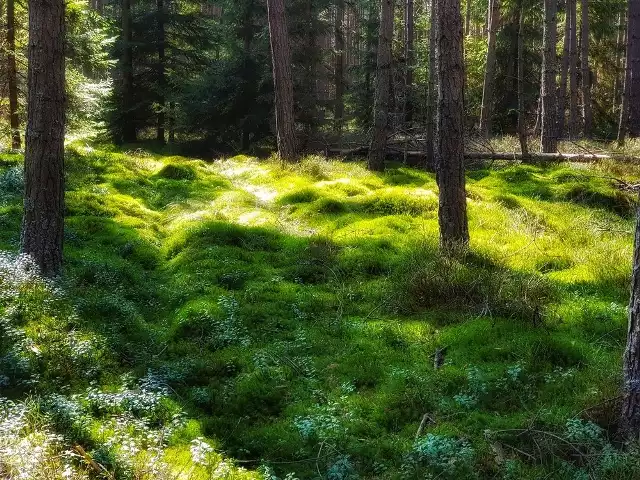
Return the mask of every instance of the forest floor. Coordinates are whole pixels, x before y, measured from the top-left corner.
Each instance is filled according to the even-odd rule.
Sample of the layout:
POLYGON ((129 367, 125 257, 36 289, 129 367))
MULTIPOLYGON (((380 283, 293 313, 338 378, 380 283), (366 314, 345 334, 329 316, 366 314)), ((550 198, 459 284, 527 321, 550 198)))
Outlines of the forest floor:
POLYGON ((342 163, 312 156, 291 167, 241 156, 212 162, 74 143, 68 150, 65 277, 56 283, 41 281, 16 254, 21 221, 21 156, 0 155, 0 282, 0 477, 19 478, 191 478, 342 479, 489 478, 638 478, 640 459, 616 448, 615 431, 633 240, 634 198, 611 177, 629 181, 640 176, 640 166, 606 162, 575 168, 569 165, 535 166, 497 164, 468 171, 468 205, 472 248, 456 260, 438 255, 437 190, 434 175, 396 165, 383 174, 369 173, 360 162, 342 163))

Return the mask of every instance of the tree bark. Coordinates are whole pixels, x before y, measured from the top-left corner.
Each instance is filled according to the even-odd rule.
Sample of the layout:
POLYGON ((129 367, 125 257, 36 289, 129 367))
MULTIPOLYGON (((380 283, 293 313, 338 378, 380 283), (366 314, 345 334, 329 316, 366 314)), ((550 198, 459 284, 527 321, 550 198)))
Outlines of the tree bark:
POLYGON ((593 118, 591 94, 591 74, 589 66, 589 4, 588 0, 581 0, 581 86, 583 102, 583 133, 585 137, 590 138, 593 126, 593 118))
POLYGON ((557 0, 544 0, 544 18, 543 51, 541 102, 541 152, 546 153, 556 152, 557 146, 556 123, 557 116, 556 103, 556 67, 557 13, 557 0))
POLYGON ((615 60, 615 75, 613 95, 613 111, 615 112, 619 108, 621 101, 621 85, 623 84, 624 70, 623 66, 624 58, 624 52, 625 20, 625 14, 621 11, 619 17, 617 34, 615 60))
POLYGON ((527 140, 525 118, 524 80, 525 69, 524 60, 524 37, 525 13, 521 0, 518 5, 518 17, 517 50, 517 86, 518 108, 518 133, 521 149, 521 153, 524 158, 528 158, 529 154, 527 140))
POLYGON ((496 40, 499 23, 500 7, 499 0, 489 0, 488 14, 489 18, 488 23, 488 42, 482 99, 480 121, 480 133, 483 137, 488 138, 491 132, 491 124, 492 110, 494 98, 494 88, 496 72, 496 40))
POLYGON ((571 20, 567 1, 565 16, 565 22, 563 46, 563 52, 560 76, 560 83, 558 91, 558 121, 557 134, 558 138, 562 138, 564 134, 566 117, 566 103, 567 91, 570 44, 571 20))
POLYGON ((345 6, 345 0, 337 0, 336 7, 335 30, 335 64, 334 68, 335 78, 335 91, 336 95, 334 109, 334 129, 336 133, 341 135, 344 123, 344 94, 345 90, 344 81, 345 57, 345 43, 344 28, 345 6))
POLYGON ((628 44, 627 55, 628 81, 628 86, 624 88, 628 94, 628 134, 634 138, 640 136, 640 0, 629 0, 628 28, 627 39, 628 44))
POLYGON ((437 99, 436 84, 436 56, 437 4, 437 0, 430 0, 430 19, 429 42, 429 70, 427 100, 426 123, 426 165, 435 165, 434 154, 435 104, 437 99))
POLYGON ((64 211, 64 143, 65 121, 65 67, 64 44, 65 0, 30 0, 29 5, 28 93, 25 162, 25 192, 21 239, 21 251, 32 257, 44 275, 50 277, 58 275, 61 271, 63 255, 64 211))
POLYGON ((568 0, 567 3, 568 12, 570 16, 569 59, 569 97, 570 101, 569 112, 569 137, 574 140, 578 134, 578 96, 577 61, 577 23, 576 0, 568 0))
POLYGON ((157 39, 158 61, 158 103, 157 126, 156 138, 159 143, 165 145, 165 115, 166 101, 165 97, 166 93, 166 71, 165 44, 166 40, 165 25, 165 15, 164 0, 157 0, 157 39))
POLYGON ((409 123, 413 121, 413 112, 414 108, 413 103, 413 70, 415 66, 414 37, 415 37, 414 18, 414 0, 406 0, 405 9, 405 90, 405 121, 409 123))
POLYGON ((378 47, 376 81, 376 88, 374 108, 374 123, 368 162, 369 169, 376 171, 384 171, 384 162, 388 133, 389 108, 392 59, 392 53, 394 0, 381 0, 379 35, 378 47))
POLYGON ((633 269, 631 283, 631 294, 629 310, 627 344, 623 358, 623 403, 620 421, 620 433, 629 441, 637 440, 640 434, 640 203, 637 210, 634 249, 633 269))
POLYGON ((464 73, 462 20, 459 0, 437 0, 437 40, 436 57, 438 80, 437 145, 436 152, 437 178, 439 189, 439 219, 441 248, 448 253, 469 244, 469 236, 466 203, 464 159, 464 73))
POLYGON ((122 0, 122 10, 121 14, 122 32, 122 55, 121 59, 122 81, 122 94, 123 110, 125 114, 122 119, 122 141, 125 143, 134 143, 137 139, 137 130, 133 114, 130 111, 134 103, 133 88, 133 67, 132 34, 131 0, 122 0))
POLYGON ((21 149, 20 123, 18 113, 18 99, 16 58, 15 31, 15 5, 14 0, 7 0, 7 69, 8 83, 9 105, 9 116, 11 131, 11 137, 12 149, 21 149))
POLYGON ((275 96, 276 124, 278 149, 279 155, 283 161, 292 162, 298 159, 295 125, 292 74, 291 63, 290 42, 286 19, 284 0, 267 0, 270 38, 275 96))

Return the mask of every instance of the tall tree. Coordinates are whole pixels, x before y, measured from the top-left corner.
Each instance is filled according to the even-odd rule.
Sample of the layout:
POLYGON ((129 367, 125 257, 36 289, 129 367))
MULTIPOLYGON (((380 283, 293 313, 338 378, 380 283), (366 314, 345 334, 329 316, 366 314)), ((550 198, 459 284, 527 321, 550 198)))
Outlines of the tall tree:
POLYGON ((65 63, 64 48, 65 0, 30 0, 29 5, 29 25, 27 126, 25 160, 25 187, 24 210, 21 237, 21 251, 32 257, 45 276, 55 276, 61 272, 63 253, 64 211, 64 144, 65 122, 65 63))
POLYGON ((405 122, 411 122, 413 118, 413 82, 413 72, 415 60, 414 41, 415 34, 414 15, 414 0, 406 0, 405 7, 405 122))
POLYGON ((434 152, 435 106, 437 98, 436 85, 436 50, 437 10, 437 0, 430 0, 429 53, 429 72, 427 98, 426 125, 426 160, 427 166, 435 166, 434 152))
POLYGON ((583 132, 585 137, 590 137, 593 125, 593 119, 591 93, 591 73, 589 65, 589 43, 590 39, 589 28, 589 4, 588 0, 581 0, 581 85, 583 104, 583 132))
POLYGON ((345 7, 345 0, 337 0, 336 5, 336 10, 334 30, 335 40, 335 64, 334 68, 335 82, 335 89, 334 122, 335 120, 334 128, 337 134, 341 134, 344 122, 344 112, 345 106, 344 101, 345 83, 345 42, 344 29, 345 7))
POLYGON ((567 86, 569 61, 571 26, 571 19, 569 14, 568 1, 565 8, 565 20, 563 46, 563 52, 560 75, 560 82, 558 90, 558 121, 557 134, 558 138, 562 138, 564 134, 566 114, 566 106, 567 86))
POLYGON ((576 139, 578 132, 578 88, 577 65, 577 23, 576 0, 567 0, 567 7, 570 20, 569 43, 569 98, 570 102, 569 107, 569 135, 571 139, 576 139))
POLYGON ((165 11, 164 0, 157 0, 157 10, 156 14, 157 20, 157 39, 158 61, 158 103, 157 126, 156 133, 157 141, 164 145, 165 142, 165 116, 166 100, 165 96, 166 84, 166 63, 165 44, 166 40, 165 23, 165 11))
POLYGON ((499 0, 489 0, 488 13, 488 42, 485 71, 480 121, 480 133, 485 137, 489 137, 491 129, 491 124, 492 110, 494 99, 494 91, 496 71, 496 40, 499 23, 500 7, 499 0))
POLYGON ((376 87, 374 109, 374 123, 368 161, 368 168, 375 171, 384 171, 384 160, 386 152, 388 132, 388 125, 392 60, 392 46, 394 21, 394 0, 381 0, 379 33, 376 78, 376 87))
POLYGON ((15 23, 15 4, 14 0, 7 0, 7 29, 6 33, 7 45, 7 71, 8 83, 9 105, 9 116, 11 131, 12 149, 21 149, 20 123, 18 113, 18 98, 17 75, 16 60, 15 23))
POLYGON ((296 161, 298 157, 295 127, 293 89, 290 44, 286 19, 284 0, 267 0, 267 5, 270 39, 272 58, 273 78, 275 94, 276 123, 278 150, 281 160, 289 162, 296 161))
POLYGON ((615 75, 613 95, 613 110, 615 111, 619 108, 621 100, 621 85, 623 85, 624 69, 623 67, 624 57, 625 17, 625 13, 621 12, 620 11, 618 23, 616 44, 615 57, 615 75))
POLYGON ((460 13, 460 0, 437 0, 437 40, 436 57, 438 80, 437 140, 436 156, 437 160, 437 177, 439 189, 439 219, 441 247, 447 252, 468 244, 469 236, 466 202, 464 156, 464 71, 462 19, 460 13))
POLYGON ((518 133, 522 156, 526 159, 529 155, 526 131, 524 87, 525 70, 524 59, 524 36, 525 12, 522 4, 522 0, 518 1, 518 22, 517 45, 517 85, 518 107, 518 133))
POLYGON ((134 105, 133 82, 133 35, 131 11, 131 0, 122 0, 121 17, 121 45, 122 49, 120 61, 121 77, 121 96, 122 108, 125 113, 122 117, 122 136, 121 140, 125 143, 134 143, 137 139, 137 131, 134 116, 131 111, 134 105))
POLYGON ((544 0, 544 17, 543 50, 541 93, 541 152, 546 153, 554 153, 557 148, 556 121, 557 120, 556 99, 556 66, 557 14, 557 0, 544 0))
POLYGON ((625 62, 625 81, 621 111, 618 139, 618 143, 623 143, 627 132, 631 137, 636 137, 640 136, 640 0, 628 0, 626 61, 625 62))

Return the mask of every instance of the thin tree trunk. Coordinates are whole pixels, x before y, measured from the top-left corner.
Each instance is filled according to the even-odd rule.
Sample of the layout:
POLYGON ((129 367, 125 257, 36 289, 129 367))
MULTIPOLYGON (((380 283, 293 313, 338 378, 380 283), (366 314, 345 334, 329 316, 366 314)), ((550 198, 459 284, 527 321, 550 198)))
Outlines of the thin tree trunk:
POLYGON ((436 41, 437 19, 437 0, 430 0, 430 19, 429 42, 429 71, 427 96, 426 127, 426 162, 427 166, 431 166, 435 165, 434 155, 435 105, 437 99, 436 84, 436 41))
POLYGON ((414 21, 414 0, 406 0, 405 11, 405 60, 406 64, 405 81, 405 121, 409 123, 413 121, 413 82, 413 71, 415 64, 414 39, 415 34, 414 21))
POLYGON ((176 109, 175 102, 169 102, 169 118, 168 123, 169 131, 168 138, 169 144, 175 144, 175 115, 176 109))
POLYGON ((345 52, 344 22, 345 12, 345 0, 337 0, 336 7, 335 30, 335 89, 336 95, 334 109, 334 129, 337 134, 341 135, 344 122, 344 93, 345 89, 344 84, 345 52))
POLYGON ((567 5, 568 13, 570 17, 569 57, 569 97, 570 101, 569 110, 569 137, 574 140, 578 134, 578 92, 577 69, 577 23, 576 0, 568 0, 567 5))
POLYGON ((374 124, 368 161, 368 168, 375 171, 384 171, 384 160, 386 149, 389 125, 390 86, 391 82, 392 54, 393 26, 394 0, 381 0, 380 20, 377 65, 375 102, 374 107, 374 124))
POLYGON ((137 139, 137 131, 133 114, 129 111, 132 107, 134 103, 133 88, 133 63, 132 38, 131 0, 122 0, 122 38, 123 48, 121 61, 122 79, 122 92, 123 110, 125 114, 122 119, 122 139, 124 143, 134 143, 137 139))
POLYGON ((295 127, 293 89, 290 46, 285 11, 284 0, 267 0, 268 16, 273 69, 273 76, 275 95, 276 123, 278 148, 279 156, 283 161, 292 162, 298 159, 295 127))
POLYGON ((627 344, 623 359, 623 403, 620 421, 620 432, 629 441, 637 440, 640 434, 640 203, 637 210, 634 246, 633 270, 631 282, 631 295, 629 309, 627 344))
POLYGON ((558 91, 558 121, 557 134, 558 138, 563 138, 564 134, 566 117, 566 102, 567 94, 568 72, 569 64, 570 36, 571 20, 567 1, 565 16, 565 22, 563 46, 563 52, 560 76, 560 83, 558 91))
POLYGON ((622 11, 619 15, 615 58, 615 75, 613 95, 613 111, 615 112, 619 108, 621 100, 621 85, 623 84, 624 68, 623 69, 624 55, 625 15, 622 11))
POLYGON ((159 108, 157 116, 157 141, 164 145, 165 141, 165 117, 166 99, 165 101, 166 80, 165 69, 166 71, 165 44, 166 39, 165 30, 165 17, 164 0, 157 0, 157 39, 158 61, 158 102, 159 108))
POLYGON ((18 113, 18 100, 17 79, 15 33, 15 5, 14 0, 7 0, 7 67, 9 102, 9 116, 11 131, 12 149, 21 149, 20 123, 18 113))
POLYGON ((588 0, 581 0, 581 78, 581 82, 583 102, 583 133, 586 138, 590 137, 593 125, 593 116, 591 98, 591 75, 589 65, 589 4, 588 0))
POLYGON ((557 13, 557 0, 544 0, 544 17, 543 50, 541 101, 541 152, 546 153, 551 153, 555 152, 557 148, 556 125, 557 114, 556 103, 556 67, 557 13))
POLYGON ((494 88, 496 72, 496 39, 499 22, 500 8, 499 0, 489 0, 488 14, 489 18, 488 22, 489 26, 488 33, 488 44, 484 79, 483 94, 481 107, 480 124, 480 134, 486 138, 490 137, 491 129, 491 121, 494 96, 494 88))
POLYGON ((518 15, 519 19, 518 23, 517 46, 517 85, 518 107, 518 130, 519 140, 523 157, 527 158, 529 155, 527 140, 525 118, 524 80, 525 71, 524 58, 524 37, 525 13, 521 0, 518 5, 518 15))
POLYGON ((28 93, 26 146, 25 155, 25 192, 21 239, 21 251, 32 257, 45 276, 53 277, 61 272, 63 256, 64 208, 64 143, 65 121, 65 61, 64 48, 65 2, 61 0, 30 0, 29 5, 28 93))
POLYGON ((460 13, 460 0, 438 0, 437 15, 437 40, 436 57, 438 81, 437 148, 437 177, 439 189, 439 219, 441 248, 448 253, 468 245, 469 237, 466 202, 464 162, 464 71, 462 19, 460 13))
POLYGON ((636 0, 629 0, 628 31, 627 37, 628 49, 627 67, 629 71, 628 81, 630 87, 625 87, 628 93, 628 133, 632 138, 640 137, 640 1, 636 0))

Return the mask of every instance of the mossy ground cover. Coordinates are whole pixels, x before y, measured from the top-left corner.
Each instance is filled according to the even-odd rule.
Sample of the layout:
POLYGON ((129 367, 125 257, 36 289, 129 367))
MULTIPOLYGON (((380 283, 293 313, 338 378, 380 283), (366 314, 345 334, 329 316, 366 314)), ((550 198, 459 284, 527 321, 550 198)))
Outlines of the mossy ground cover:
MULTIPOLYGON (((396 165, 383 174, 368 173, 361 163, 342 163, 312 156, 293 167, 241 156, 213 162, 78 145, 68 148, 65 278, 54 286, 33 282, 4 297, 0 366, 2 395, 16 401, 35 394, 29 413, 71 445, 80 445, 110 471, 123 478, 162 478, 148 468, 150 455, 162 456, 166 478, 356 478, 579 478, 634 478, 638 465, 612 446, 625 326, 632 243, 634 199, 608 177, 632 178, 635 167, 604 164, 591 167, 503 165, 474 169, 468 172, 468 206, 472 241, 470 251, 453 260, 438 255, 437 190, 434 175, 396 165), (151 432, 167 431, 161 442, 137 442, 140 427, 151 432), (121 464, 127 438, 136 446, 128 465, 121 464), (434 370, 435 350, 445 350, 443 367, 434 370)), ((3 155, 0 164, 0 250, 17 251, 21 213, 19 156, 3 155)), ((82 458, 74 458, 84 475, 101 476, 82 458)), ((0 289, 6 293, 13 284, 5 276, 0 289)))

